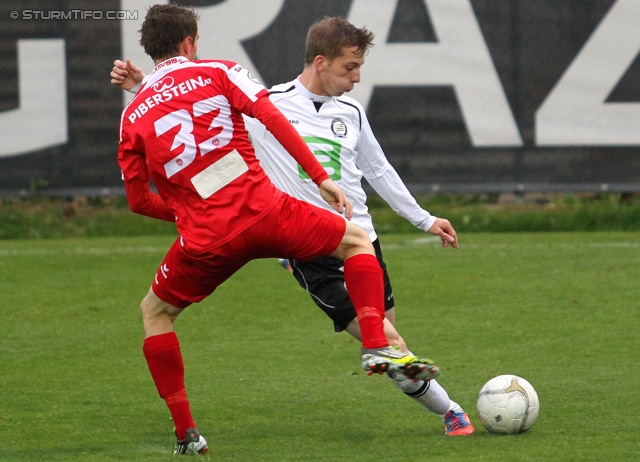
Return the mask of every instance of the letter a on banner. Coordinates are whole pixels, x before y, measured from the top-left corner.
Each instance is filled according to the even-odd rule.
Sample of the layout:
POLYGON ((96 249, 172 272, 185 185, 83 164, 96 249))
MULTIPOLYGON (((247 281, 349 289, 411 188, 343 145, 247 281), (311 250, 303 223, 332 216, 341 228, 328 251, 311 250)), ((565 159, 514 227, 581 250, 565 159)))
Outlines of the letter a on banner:
POLYGON ((366 26, 379 38, 367 57, 365 76, 350 94, 367 107, 374 85, 413 86, 438 86, 447 85, 453 87, 473 146, 478 147, 498 146, 503 147, 513 147, 522 146, 522 139, 469 0, 423 0, 429 12, 438 39, 438 43, 386 43, 398 1, 384 0, 354 0, 348 16, 349 21, 358 26, 366 26))

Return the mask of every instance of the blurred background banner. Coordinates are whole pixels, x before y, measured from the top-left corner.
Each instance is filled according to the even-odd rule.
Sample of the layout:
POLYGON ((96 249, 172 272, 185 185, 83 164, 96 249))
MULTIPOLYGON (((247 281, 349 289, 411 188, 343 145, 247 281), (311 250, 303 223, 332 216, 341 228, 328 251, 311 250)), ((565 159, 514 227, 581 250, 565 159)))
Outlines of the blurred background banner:
MULTIPOLYGON (((201 14, 198 58, 233 59, 248 68, 267 86, 296 78, 302 68, 307 27, 326 15, 343 17, 374 32, 376 38, 362 70, 362 81, 351 94, 365 106, 372 128, 390 160, 412 191, 496 192, 511 191, 640 191, 640 26, 640 0, 296 0, 184 1, 180 4, 193 6, 201 14)), ((110 85, 108 76, 115 58, 130 57, 148 73, 153 65, 138 44, 138 31, 151 1, 127 0, 4 0, 0 5, 0 193, 31 191, 103 194, 120 193, 122 185, 117 160, 119 114, 131 97, 110 85)))

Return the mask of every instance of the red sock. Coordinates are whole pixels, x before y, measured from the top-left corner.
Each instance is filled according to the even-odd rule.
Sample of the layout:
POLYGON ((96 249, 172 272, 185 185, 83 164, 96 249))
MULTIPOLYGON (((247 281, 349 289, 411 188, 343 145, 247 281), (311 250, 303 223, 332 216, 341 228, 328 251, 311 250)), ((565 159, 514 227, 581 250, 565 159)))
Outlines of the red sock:
POLYGON ((184 365, 177 336, 173 331, 163 334, 149 337, 144 340, 143 352, 160 397, 164 399, 172 415, 178 439, 182 441, 186 436, 186 430, 191 427, 196 428, 190 409, 184 381, 184 365))
POLYGON ((383 272, 376 257, 368 254, 360 254, 345 260, 344 265, 344 274, 347 290, 355 308, 362 337, 363 348, 377 348, 388 346, 388 342, 384 333, 383 321, 384 317, 384 295, 383 272))

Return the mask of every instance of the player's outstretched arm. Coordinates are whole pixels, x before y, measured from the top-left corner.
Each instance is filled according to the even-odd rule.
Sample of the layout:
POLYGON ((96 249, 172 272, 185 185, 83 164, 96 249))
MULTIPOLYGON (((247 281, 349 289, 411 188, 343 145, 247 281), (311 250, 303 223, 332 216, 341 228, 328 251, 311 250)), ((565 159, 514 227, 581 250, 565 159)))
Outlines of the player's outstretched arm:
POLYGON ((442 246, 445 248, 451 246, 456 249, 460 248, 459 247, 457 235, 455 230, 449 221, 449 220, 442 218, 436 218, 434 223, 428 231, 431 234, 439 236, 441 239, 442 246))
POLYGON ((297 162, 319 188, 321 197, 333 207, 338 213, 344 213, 347 220, 352 218, 352 205, 340 187, 330 179, 328 174, 316 158, 298 132, 294 129, 289 121, 271 101, 267 95, 262 95, 252 106, 250 116, 255 118, 262 122, 265 126, 282 145, 285 149, 297 162))
POLYGON ((114 65, 110 74, 112 84, 120 87, 124 90, 130 90, 138 84, 141 83, 145 76, 142 70, 128 59, 124 62, 119 60, 114 60, 114 65))
POLYGON ((349 220, 352 218, 353 206, 344 193, 331 179, 326 179, 319 184, 320 193, 323 199, 335 209, 340 214, 344 213, 345 217, 349 220))

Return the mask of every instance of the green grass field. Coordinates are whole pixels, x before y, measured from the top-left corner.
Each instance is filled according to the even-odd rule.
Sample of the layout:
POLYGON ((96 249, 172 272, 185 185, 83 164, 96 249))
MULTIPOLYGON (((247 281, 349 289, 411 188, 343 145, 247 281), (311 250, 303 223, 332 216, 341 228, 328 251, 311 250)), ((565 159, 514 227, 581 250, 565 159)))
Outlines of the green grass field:
MULTIPOLYGON (((413 351, 434 358, 444 370, 439 381, 469 413, 478 431, 469 438, 446 438, 440 420, 401 394, 385 376, 368 377, 359 367, 359 345, 346 334, 338 334, 288 273, 273 260, 253 261, 208 299, 189 308, 176 323, 187 370, 187 383, 194 415, 211 448, 204 461, 392 461, 447 460, 588 461, 635 460, 640 454, 639 424, 640 300, 640 232, 616 233, 469 234, 461 236, 461 250, 441 249, 430 236, 390 234, 381 237, 395 292, 399 330, 413 351), (535 385, 542 405, 537 423, 527 434, 497 437, 481 427, 475 412, 476 393, 489 378, 504 373, 521 375, 535 385)), ((154 237, 0 241, 0 442, 0 461, 173 461, 172 424, 164 403, 157 395, 140 349, 143 338, 138 306, 172 238, 154 237)))

